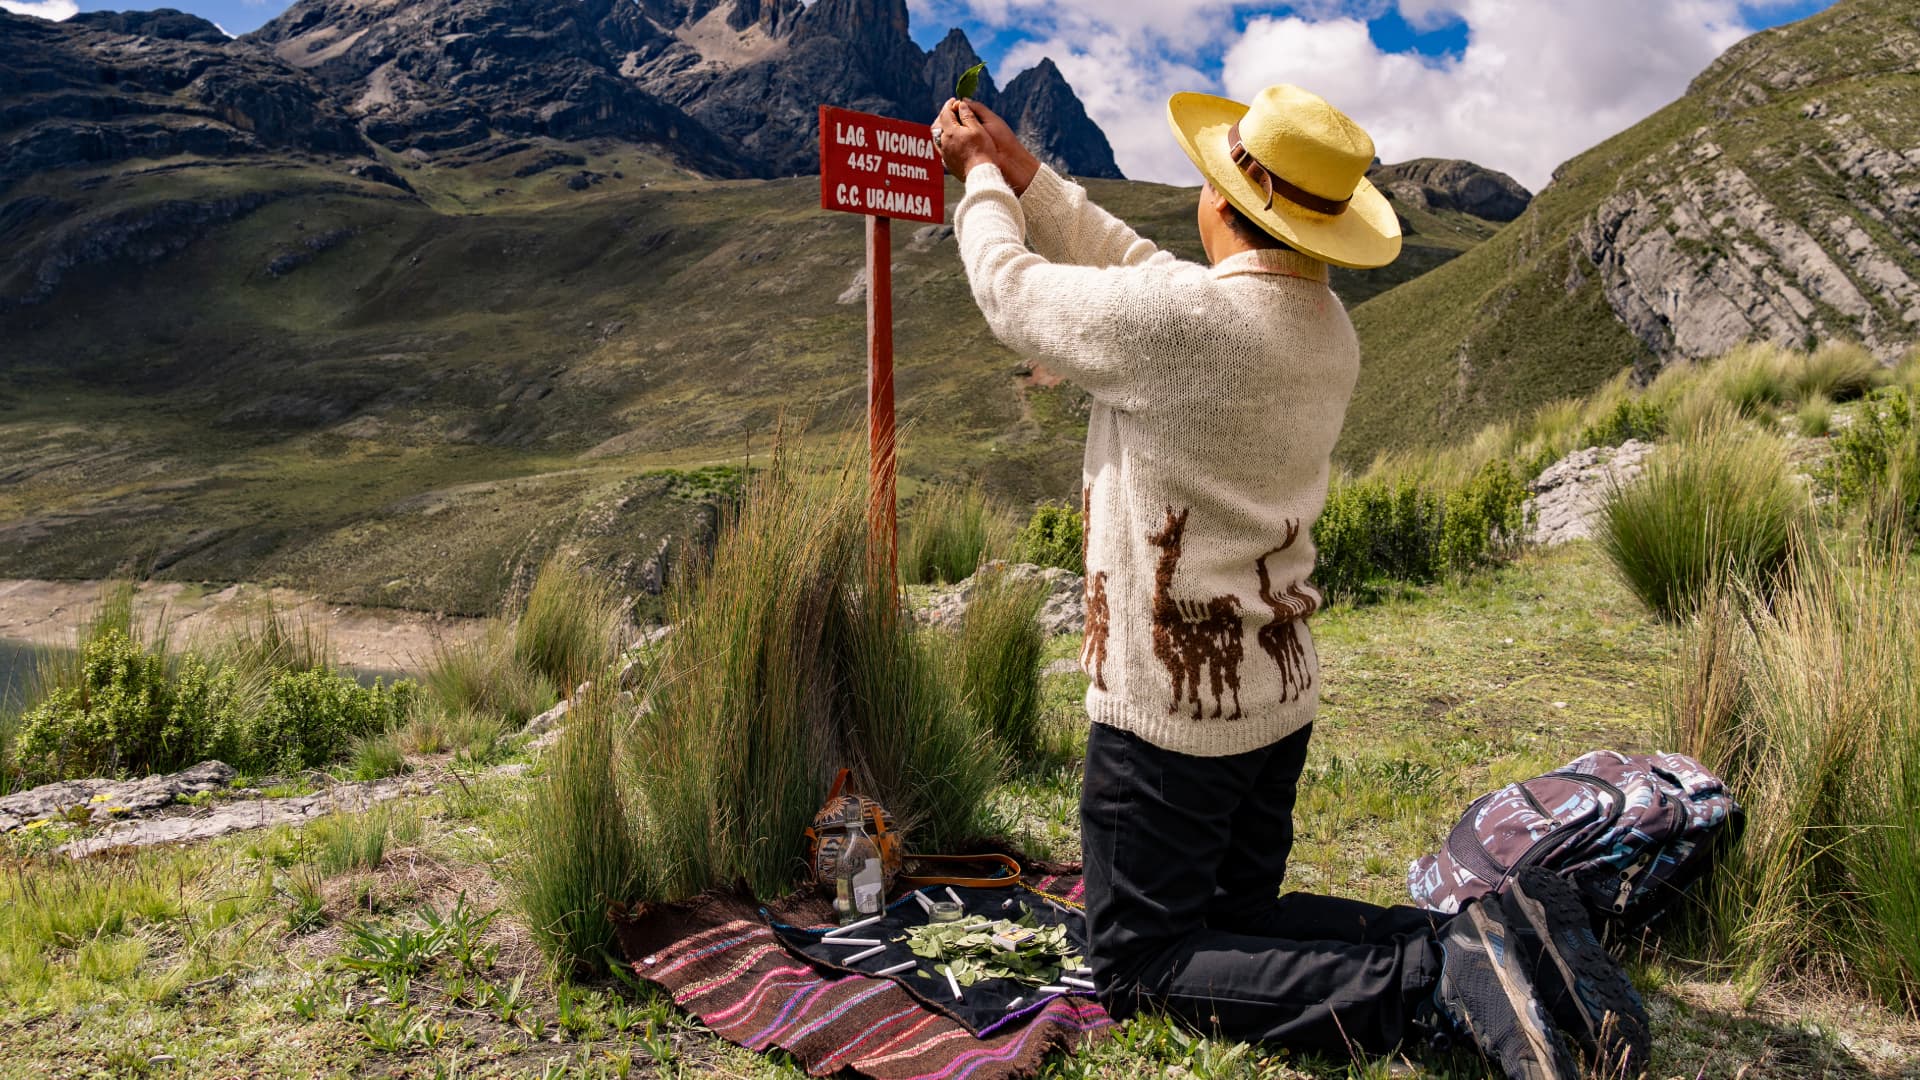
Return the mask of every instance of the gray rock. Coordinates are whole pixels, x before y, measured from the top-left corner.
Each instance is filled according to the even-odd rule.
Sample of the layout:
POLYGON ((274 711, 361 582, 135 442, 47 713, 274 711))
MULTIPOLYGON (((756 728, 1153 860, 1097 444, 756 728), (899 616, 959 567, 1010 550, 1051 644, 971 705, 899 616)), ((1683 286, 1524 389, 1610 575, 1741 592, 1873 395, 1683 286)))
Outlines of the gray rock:
POLYGON ((1646 458, 1655 450, 1652 444, 1632 439, 1617 448, 1592 447, 1572 452, 1541 473, 1529 486, 1535 497, 1527 503, 1532 525, 1528 540, 1540 545, 1553 545, 1590 537, 1605 493, 1612 485, 1628 483, 1643 471, 1646 458))
POLYGON ((1518 218, 1530 204, 1533 195, 1506 174, 1462 160, 1424 158, 1391 165, 1378 165, 1369 170, 1368 178, 1397 202, 1431 210, 1453 210, 1497 222, 1509 222, 1518 218))
POLYGON ((571 707, 571 699, 563 699, 553 707, 528 721, 523 729, 524 733, 535 736, 543 735, 556 728, 569 712, 571 707))
POLYGON ((206 761, 176 773, 122 781, 107 779, 82 779, 46 784, 0 799, 0 833, 8 832, 34 821, 61 817, 71 810, 85 807, 104 813, 107 808, 136 817, 174 804, 179 797, 226 788, 238 774, 233 768, 219 761, 206 761))
POLYGON ((191 815, 119 822, 94 836, 71 842, 57 849, 75 859, 119 848, 202 841, 226 834, 283 825, 301 825, 335 812, 361 812, 376 804, 405 796, 434 794, 433 785, 410 779, 393 778, 360 783, 343 783, 315 795, 287 798, 250 800, 216 804, 191 815))
POLYGON ((1083 668, 1078 660, 1067 658, 1063 658, 1052 662, 1043 667, 1041 674, 1042 678, 1046 678, 1079 674, 1083 674, 1083 668))
POLYGON ((1046 586, 1046 598, 1036 620, 1046 637, 1082 632, 1085 619, 1083 577, 1061 568, 993 562, 971 577, 955 585, 936 589, 915 612, 916 619, 925 625, 951 629, 960 626, 982 573, 1004 572, 1014 581, 1040 580, 1046 586))

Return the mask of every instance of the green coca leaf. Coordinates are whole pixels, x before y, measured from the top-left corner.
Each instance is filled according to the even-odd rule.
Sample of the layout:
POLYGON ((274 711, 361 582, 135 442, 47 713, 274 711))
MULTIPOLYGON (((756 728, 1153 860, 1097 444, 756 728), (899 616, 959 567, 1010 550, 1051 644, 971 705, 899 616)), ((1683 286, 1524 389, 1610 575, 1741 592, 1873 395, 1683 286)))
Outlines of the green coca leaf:
POLYGON ((978 90, 981 76, 986 66, 984 62, 980 62, 967 69, 960 77, 956 86, 955 97, 964 100, 972 98, 978 90))

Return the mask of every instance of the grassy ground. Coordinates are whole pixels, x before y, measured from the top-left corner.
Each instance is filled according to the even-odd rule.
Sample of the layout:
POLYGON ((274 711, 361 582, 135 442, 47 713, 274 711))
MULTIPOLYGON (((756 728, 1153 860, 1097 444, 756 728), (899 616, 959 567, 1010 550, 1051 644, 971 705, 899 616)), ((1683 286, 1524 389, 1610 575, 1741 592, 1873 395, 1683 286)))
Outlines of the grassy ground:
MULTIPOLYGON (((520 848, 525 780, 505 774, 450 776, 444 756, 414 762, 444 793, 353 819, 225 839, 196 849, 108 857, 73 866, 41 854, 67 826, 12 839, 0 885, 0 1074, 69 1077, 144 1075, 665 1076, 799 1077, 797 1068, 720 1043, 655 996, 614 982, 580 986, 552 979, 501 889, 501 870, 520 848), (424 929, 429 910, 444 924, 468 926, 435 949, 394 943, 400 928, 424 929), (463 896, 467 919, 448 915, 463 896), (375 932, 356 946, 355 926, 375 932)), ((1328 688, 1299 814, 1300 837, 1289 885, 1389 902, 1403 898, 1406 861, 1434 847, 1466 801, 1491 785, 1536 772, 1594 747, 1648 748, 1661 742, 1651 717, 1677 641, 1609 576, 1596 550, 1583 544, 1528 556, 1503 571, 1358 609, 1336 608, 1315 619, 1328 688)), ((1680 1077, 1920 1075, 1920 1028, 1818 984, 1772 985, 1745 1002, 1725 974, 1687 963, 1653 941, 1635 952, 1635 975, 1648 995, 1657 1030, 1656 1075, 1680 1077)), ((1083 677, 1073 673, 1047 681, 1048 749, 998 791, 997 808, 1009 834, 1038 854, 1074 856, 1083 677)), ((1143 1019, 1087 1053, 1049 1065, 1052 1076, 1323 1076, 1348 1074, 1346 1063, 1306 1061, 1198 1037, 1143 1019)), ((1427 1064, 1429 1075, 1479 1077, 1479 1063, 1461 1056, 1427 1064)), ((1050 655, 1074 656, 1077 640, 1060 638, 1050 655)))

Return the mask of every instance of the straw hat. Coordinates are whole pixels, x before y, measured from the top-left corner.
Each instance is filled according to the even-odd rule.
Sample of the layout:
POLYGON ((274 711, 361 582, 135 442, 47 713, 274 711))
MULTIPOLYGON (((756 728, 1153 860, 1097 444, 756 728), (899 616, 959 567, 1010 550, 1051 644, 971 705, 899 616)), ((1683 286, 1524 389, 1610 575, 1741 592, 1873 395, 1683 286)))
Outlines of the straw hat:
POLYGON ((1295 86, 1278 84, 1261 91, 1248 106, 1204 93, 1176 93, 1168 102, 1169 122, 1182 148, 1220 194, 1264 230, 1297 249, 1331 264, 1358 269, 1381 267, 1395 260, 1401 249, 1401 228, 1389 202, 1364 176, 1376 153, 1371 138, 1351 119, 1318 96, 1295 86))

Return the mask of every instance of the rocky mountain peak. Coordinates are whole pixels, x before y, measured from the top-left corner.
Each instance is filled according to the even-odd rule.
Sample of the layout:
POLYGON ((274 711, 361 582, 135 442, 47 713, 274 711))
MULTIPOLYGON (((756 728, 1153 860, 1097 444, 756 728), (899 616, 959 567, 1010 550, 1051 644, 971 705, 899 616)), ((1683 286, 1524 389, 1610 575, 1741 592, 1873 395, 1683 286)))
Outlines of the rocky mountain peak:
POLYGON ((1508 175, 1462 160, 1423 158, 1392 165, 1376 165, 1367 173, 1374 184, 1396 201, 1429 210, 1455 211, 1496 222, 1509 222, 1519 217, 1531 202, 1532 194, 1508 175))
POLYGON ((213 23, 203 18, 172 8, 159 8, 145 11, 100 11, 82 12, 64 20, 67 25, 91 28, 118 34, 142 36, 168 40, 223 44, 231 38, 213 23))
POLYGON ((799 21, 794 31, 795 41, 816 37, 828 37, 857 47, 890 50, 902 43, 910 44, 908 11, 905 0, 816 0, 799 21))
MULTIPOLYGON (((932 91, 929 115, 941 108, 952 94, 961 75, 981 60, 962 29, 953 28, 927 56, 925 67, 926 80, 932 91)), ((983 72, 975 99, 991 108, 997 108, 999 91, 989 72, 983 72)))
POLYGON ((1012 79, 1000 94, 997 109, 1021 137, 1022 142, 1038 156, 1056 169, 1082 176, 1104 178, 1123 178, 1103 131, 1095 124, 1055 63, 1049 57, 1012 79))

